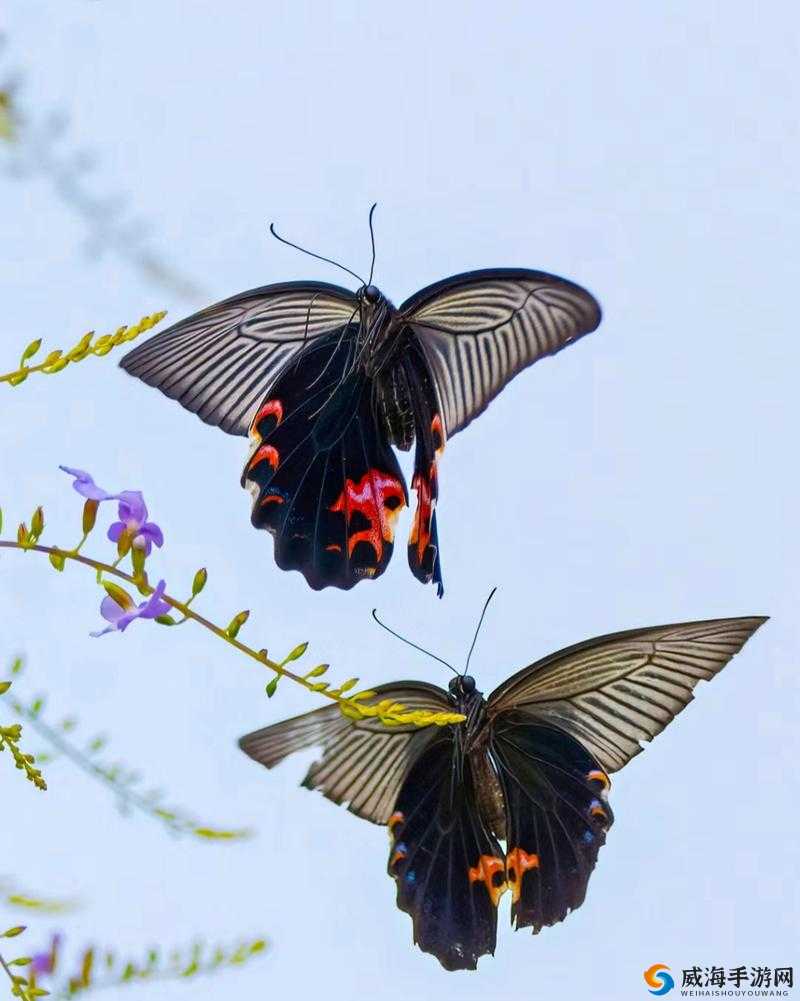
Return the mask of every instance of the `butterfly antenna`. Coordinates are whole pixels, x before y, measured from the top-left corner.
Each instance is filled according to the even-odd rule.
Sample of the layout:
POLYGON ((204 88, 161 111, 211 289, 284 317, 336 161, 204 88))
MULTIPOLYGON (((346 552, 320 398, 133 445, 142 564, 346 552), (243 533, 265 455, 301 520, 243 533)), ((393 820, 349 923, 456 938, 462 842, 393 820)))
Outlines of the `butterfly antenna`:
POLYGON ((379 625, 392 635, 404 643, 425 654, 452 670, 457 676, 459 673, 451 664, 429 651, 396 632, 381 621, 378 617, 376 609, 372 609, 372 616, 375 621, 379 625))
POLYGON ((368 222, 369 224, 372 252, 372 257, 369 275, 369 280, 367 284, 371 285, 374 273, 376 254, 375 238, 373 224, 373 215, 378 203, 374 203, 370 209, 368 222))
POLYGON ((279 241, 305 254, 330 264, 337 267, 351 275, 355 278, 363 285, 365 284, 362 278, 356 273, 340 263, 332 259, 310 251, 305 248, 286 239, 279 235, 275 229, 274 223, 271 223, 269 228, 272 235, 279 241))
POLYGON ((465 676, 468 670, 471 657, 474 650, 479 633, 481 629, 488 606, 497 590, 497 587, 492 589, 485 602, 475 631, 472 643, 466 661, 464 672, 465 676))

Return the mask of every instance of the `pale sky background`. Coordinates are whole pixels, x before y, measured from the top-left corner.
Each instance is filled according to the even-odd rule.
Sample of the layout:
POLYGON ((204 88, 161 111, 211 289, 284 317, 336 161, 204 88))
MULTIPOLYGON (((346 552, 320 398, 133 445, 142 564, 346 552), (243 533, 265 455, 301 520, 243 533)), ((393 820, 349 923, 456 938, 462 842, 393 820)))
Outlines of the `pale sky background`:
MULTIPOLYGON (((128 195, 133 212, 153 224, 152 248, 205 290, 193 304, 150 284, 118 256, 85 257, 86 228, 45 179, 0 177, 2 371, 34 336, 62 348, 90 328, 105 331, 162 307, 176 320, 197 307, 259 284, 301 278, 341 281, 338 273, 269 239, 267 223, 358 270, 368 265, 367 207, 377 199, 377 283, 396 303, 427 283, 471 267, 526 266, 569 276, 593 290, 605 310, 601 330, 520 376, 473 426, 450 442, 441 470, 439 525, 446 593, 442 602, 409 575, 402 539, 382 580, 319 594, 273 565, 271 538, 250 529, 248 495, 237 485, 247 443, 217 431, 119 370, 112 356, 2 393, 0 492, 8 528, 43 502, 51 542, 72 542, 81 507, 58 463, 87 468, 107 489, 141 488, 168 541, 153 567, 179 593, 203 564, 210 582, 197 607, 222 623, 242 607, 252 609, 244 637, 279 654, 309 639, 309 665, 327 659, 337 680, 357 673, 369 684, 407 676, 447 684, 444 669, 399 645, 368 619, 374 605, 395 625, 448 658, 463 659, 483 598, 499 584, 472 666, 485 693, 516 669, 557 648, 611 630, 720 615, 769 614, 774 618, 662 736, 616 778, 611 798, 616 820, 580 911, 537 937, 510 931, 504 898, 497 953, 471 974, 449 974, 411 945, 411 920, 395 908, 385 832, 297 787, 307 763, 297 758, 269 774, 237 751, 239 734, 317 705, 289 683, 268 703, 260 670, 192 625, 173 632, 138 622, 124 635, 97 639, 99 594, 90 575, 73 568, 59 577, 37 556, 0 557, 4 660, 22 651, 30 664, 20 692, 47 691, 53 716, 77 713, 84 733, 109 732, 114 753, 208 822, 259 829, 255 841, 226 847, 173 839, 145 816, 120 817, 107 791, 65 763, 49 767, 49 792, 40 795, 0 760, 0 873, 13 874, 29 892, 80 897, 86 908, 64 919, 32 921, 31 946, 60 926, 75 945, 92 939, 141 956, 146 944, 267 935, 269 958, 215 979, 106 994, 195 1001, 232 997, 435 998, 439 1001, 564 997, 606 1001, 648 997, 641 972, 656 961, 672 966, 798 965, 798 550, 798 27, 795 3, 339 3, 13 0, 2 9, 2 74, 25 77, 19 100, 31 120, 61 108, 70 118, 62 149, 96 153, 91 192, 128 195)), ((109 552, 100 533, 86 551, 109 552)))

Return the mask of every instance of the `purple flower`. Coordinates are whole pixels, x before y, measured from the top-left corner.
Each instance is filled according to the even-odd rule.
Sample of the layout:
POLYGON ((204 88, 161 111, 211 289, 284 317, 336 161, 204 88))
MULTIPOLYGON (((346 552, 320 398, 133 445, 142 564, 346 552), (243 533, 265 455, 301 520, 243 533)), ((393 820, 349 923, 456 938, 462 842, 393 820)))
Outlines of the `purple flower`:
POLYGON ((35 953, 32 957, 31 963, 29 968, 31 972, 37 976, 48 975, 53 973, 57 964, 58 951, 62 938, 60 932, 52 935, 50 949, 46 952, 35 953))
POLYGON ((96 485, 91 475, 84 471, 77 469, 60 465, 59 468, 75 478, 73 484, 73 488, 82 496, 90 500, 101 501, 117 499, 118 495, 111 494, 96 485))
POLYGON ((91 633, 91 637, 98 637, 110 632, 116 631, 123 632, 131 622, 138 618, 153 619, 165 614, 170 610, 170 605, 162 600, 166 585, 162 579, 147 600, 137 606, 128 598, 124 607, 108 594, 102 601, 100 609, 102 617, 111 624, 103 630, 91 633))
POLYGON ((129 538, 131 546, 144 550, 146 557, 150 554, 153 544, 159 547, 163 546, 163 532, 156 523, 147 521, 148 511, 142 493, 138 491, 123 491, 114 495, 96 485, 91 475, 85 471, 61 465, 59 468, 74 477, 73 488, 81 495, 93 501, 119 500, 118 521, 113 523, 108 530, 108 538, 116 543, 125 535, 129 538))
POLYGON ((127 534, 133 547, 144 549, 146 555, 150 555, 153 543, 160 548, 163 544, 163 533, 159 526, 155 523, 147 521, 148 512, 142 493, 138 491, 124 491, 118 495, 119 504, 118 513, 119 521, 113 523, 108 530, 108 538, 114 542, 118 542, 123 535, 127 534))

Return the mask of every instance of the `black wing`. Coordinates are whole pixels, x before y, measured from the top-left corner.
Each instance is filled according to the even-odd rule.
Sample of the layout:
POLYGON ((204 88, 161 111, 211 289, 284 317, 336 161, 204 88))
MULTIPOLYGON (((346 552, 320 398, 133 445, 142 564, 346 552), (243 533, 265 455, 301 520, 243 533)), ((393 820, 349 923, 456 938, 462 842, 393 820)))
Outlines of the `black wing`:
POLYGON ((599 305, 589 292, 568 280, 542 272, 520 269, 490 269, 453 276, 419 291, 400 307, 400 311, 421 341, 437 385, 447 436, 452 436, 480 414, 514 376, 544 356, 553 354, 597 328, 602 317, 599 305))
POLYGON ((438 463, 445 448, 445 433, 436 391, 424 354, 418 342, 410 341, 399 362, 412 413, 416 445, 412 489, 416 491, 417 499, 408 542, 408 557, 410 569, 420 582, 436 584, 439 597, 444 593, 436 516, 436 506, 438 495, 438 463))
POLYGON ((506 861, 507 880, 512 892, 512 916, 517 926, 532 926, 535 932, 562 919, 582 903, 591 873, 613 817, 606 798, 610 784, 607 773, 619 769, 642 749, 640 741, 652 739, 689 703, 696 682, 713 678, 766 619, 750 617, 687 623, 634 630, 596 638, 558 652, 520 671, 489 696, 487 712, 492 724, 491 753, 503 787, 508 851, 506 861))
POLYGON ((579 741, 608 773, 618 770, 643 749, 640 741, 648 741, 661 732, 692 699, 696 682, 713 678, 742 647, 749 637, 767 620, 763 617, 746 617, 675 624, 627 631, 599 637, 559 651, 517 673, 494 691, 487 702, 490 718, 521 707, 543 724, 560 729, 579 741))
POLYGON ((251 424, 252 451, 242 475, 242 485, 250 488, 253 496, 252 524, 270 531, 275 539, 275 560, 282 570, 299 569, 314 589, 332 586, 347 589, 362 579, 378 577, 388 565, 393 549, 395 522, 408 497, 399 464, 380 423, 376 383, 354 363, 358 326, 353 324, 309 343, 272 384, 269 397, 261 404, 251 424))
POLYGON ((126 371, 173 398, 204 421, 232 434, 246 435, 254 413, 281 369, 310 341, 348 325, 358 310, 358 298, 345 288, 320 282, 294 282, 272 285, 245 292, 207 308, 152 337, 124 357, 120 364, 126 371))
MULTIPOLYGON (((412 765, 441 732, 436 725, 423 728, 398 726, 388 728, 383 723, 368 720, 354 721, 344 716, 336 703, 254 732, 240 738, 239 746, 251 758, 270 769, 295 752, 319 745, 324 753, 310 768, 303 782, 304 787, 317 790, 336 804, 347 803, 349 810, 358 816, 378 824, 386 824, 392 815, 401 786, 412 765)), ((375 687, 377 701, 390 698, 413 710, 454 711, 444 691, 432 685, 410 681, 402 681, 375 687)))
POLYGON ((423 751, 403 784, 389 824, 391 842, 388 871, 397 883, 397 906, 412 916, 414 941, 424 951, 434 954, 447 970, 475 969, 480 955, 493 954, 496 941, 497 903, 505 887, 505 868, 499 843, 482 820, 469 758, 463 756, 448 727, 423 751))
POLYGON ((542 724, 524 711, 502 713, 492 733, 491 752, 501 782, 506 818, 506 880, 512 896, 511 916, 516 928, 532 926, 535 934, 543 927, 561 921, 584 901, 589 878, 614 816, 607 801, 608 777, 599 765, 577 740, 560 730, 542 724))

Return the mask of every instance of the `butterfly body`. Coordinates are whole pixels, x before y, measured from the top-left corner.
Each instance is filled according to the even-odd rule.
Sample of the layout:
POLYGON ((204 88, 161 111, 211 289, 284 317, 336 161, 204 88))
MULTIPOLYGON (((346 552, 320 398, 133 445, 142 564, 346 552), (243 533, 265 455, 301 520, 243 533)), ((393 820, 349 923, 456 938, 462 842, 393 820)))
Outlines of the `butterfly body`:
POLYGON ((495 951, 498 906, 504 897, 510 898, 512 923, 536 931, 560 921, 582 904, 594 866, 614 819, 609 802, 610 774, 624 766, 691 701, 697 681, 712 679, 765 620, 759 616, 658 626, 602 636, 554 653, 516 673, 484 699, 470 676, 454 678, 448 692, 428 683, 404 681, 378 686, 375 699, 393 699, 412 709, 458 711, 465 721, 442 727, 384 726, 372 719, 350 721, 333 705, 249 734, 239 744, 248 755, 270 769, 296 750, 317 745, 324 751, 302 782, 364 819, 389 827, 388 873, 395 880, 397 906, 412 917, 414 941, 449 970, 474 969, 481 956, 495 951))
POLYGON ((526 269, 494 269, 457 275, 424 289, 397 307, 371 282, 354 291, 322 282, 289 282, 252 290, 219 303, 156 335, 122 359, 122 367, 225 431, 250 436, 251 449, 241 480, 253 495, 251 522, 275 536, 275 560, 281 568, 299 570, 313 588, 346 587, 382 575, 392 555, 397 516, 409 504, 408 491, 393 450, 416 447, 411 487, 417 497, 406 551, 411 571, 421 581, 443 590, 436 512, 440 461, 447 439, 467 427, 514 376, 540 358, 555 353, 598 326, 600 309, 590 293, 564 278, 526 269))

